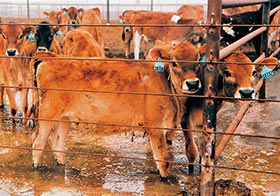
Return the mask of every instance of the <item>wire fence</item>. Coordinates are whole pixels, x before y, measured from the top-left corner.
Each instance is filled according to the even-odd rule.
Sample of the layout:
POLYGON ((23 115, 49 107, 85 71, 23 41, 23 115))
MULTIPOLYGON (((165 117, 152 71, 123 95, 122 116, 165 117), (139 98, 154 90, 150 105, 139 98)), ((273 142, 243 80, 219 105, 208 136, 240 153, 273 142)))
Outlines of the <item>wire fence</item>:
MULTIPOLYGON (((138 95, 157 96, 170 96, 174 97, 179 96, 183 96, 185 95, 169 94, 164 94, 149 92, 130 92, 120 91, 110 90, 112 91, 104 90, 94 90, 74 89, 52 88, 42 88, 28 87, 20 86, 20 88, 26 88, 37 91, 39 90, 46 91, 44 90, 53 91, 69 91, 75 93, 83 93, 88 92, 95 93, 118 94, 126 94, 138 96, 138 95)), ((0 148, 8 148, 21 150, 34 151, 59 152, 61 153, 83 155, 100 156, 115 158, 121 158, 131 160, 152 161, 156 161, 160 162, 160 160, 156 160, 152 159, 133 157, 133 158, 124 156, 106 155, 93 152, 71 151, 55 151, 51 149, 35 149, 28 147, 12 146, 4 145, 0 145, 0 148)), ((63 122, 79 124, 85 124, 96 125, 109 126, 124 127, 132 129, 143 129, 144 126, 137 126, 126 124, 116 124, 112 123, 110 124, 94 122, 84 121, 74 121, 68 120, 54 119, 32 118, 33 120, 38 121, 44 121, 63 122)), ((188 97, 210 99, 208 98, 215 99, 231 101, 249 101, 268 102, 272 102, 279 103, 280 101, 279 99, 246 99, 227 97, 215 96, 193 95, 187 95, 188 97)), ((228 133, 218 132, 214 134, 223 135, 228 135, 238 137, 243 137, 258 138, 266 140, 280 140, 280 137, 275 136, 240 133, 228 133)), ((273 171, 250 169, 231 167, 227 167, 216 165, 210 167, 221 169, 241 171, 268 174, 276 175, 280 175, 280 171, 273 171)), ((131 59, 108 59, 88 58, 80 57, 76 58, 72 57, 57 57, 56 60, 77 60, 100 61, 136 61, 131 59)), ((40 4, 42 5, 34 5, 30 6, 30 10, 37 10, 36 14, 31 14, 30 17, 41 17, 41 12, 46 9, 47 3, 46 5, 40 4)), ((18 17, 25 15, 26 11, 27 8, 25 4, 19 4, 17 10, 22 10, 18 15, 18 17)), ((177 128, 169 128, 172 130, 182 132, 188 131, 190 132, 201 133, 204 131, 198 130, 193 130, 177 128)), ((8 11, 15 8, 9 8, 15 6, 14 4, 6 4, 2 5, 2 9, 8 11)), ((170 26, 160 24, 156 25, 155 24, 151 25, 124 25, 127 26, 170 26)), ((47 5, 52 9, 58 9, 62 8, 62 5, 47 5)), ((106 9, 105 5, 87 5, 90 7, 102 7, 101 11, 106 9)), ((119 11, 112 11, 110 17, 115 17, 119 15, 119 11)), ((168 161, 169 163, 176 164, 181 164, 186 165, 190 163, 184 163, 173 161, 168 161)), ((144 127, 144 128, 157 129, 162 129, 166 130, 168 128, 158 127, 144 127)), ((269 27, 269 25, 251 25, 249 26, 265 27, 269 27)), ((11 86, 5 85, 4 88, 18 88, 18 86, 11 86)), ((219 61, 217 62, 210 62, 216 64, 223 64, 226 62, 219 61)), ((180 6, 178 5, 170 5, 170 7, 174 6, 175 10, 180 6)), ((7 13, 3 13, 3 17, 9 17, 7 13)), ((205 28, 211 26, 211 24, 204 24, 205 28)), ((244 64, 235 61, 235 64, 243 65, 244 64)), ((201 164, 192 164, 198 166, 206 166, 201 164)), ((115 26, 124 26, 122 25, 112 25, 112 29, 115 26)), ((255 65, 259 65, 261 63, 251 63, 255 65)), ((5 56, 0 56, 0 58, 8 58, 5 56)), ((82 6, 86 8, 86 5, 79 5, 77 6, 82 6)), ((29 118, 20 118, 22 119, 29 120, 29 118)), ((245 25, 234 25, 237 26, 247 26, 245 25)), ((279 64, 272 64, 277 67, 279 64)), ((112 10, 113 5, 109 8, 112 10)), ((126 6, 123 4, 122 9, 126 6)), ((38 25, 36 24, 27 24, 30 25, 38 25)), ((148 61, 146 60, 137 60, 140 61, 148 61)), ((198 62, 189 62, 192 63, 200 63, 198 62)), ((150 5, 146 5, 150 9, 150 5)), ((16 13, 11 15, 16 16, 16 13)), ((217 26, 222 27, 222 24, 217 26)), ((29 58, 28 56, 23 58, 29 58)), ((210 63, 209 61, 204 63, 210 63)), ((2 116, 1 118, 7 118, 2 116)))

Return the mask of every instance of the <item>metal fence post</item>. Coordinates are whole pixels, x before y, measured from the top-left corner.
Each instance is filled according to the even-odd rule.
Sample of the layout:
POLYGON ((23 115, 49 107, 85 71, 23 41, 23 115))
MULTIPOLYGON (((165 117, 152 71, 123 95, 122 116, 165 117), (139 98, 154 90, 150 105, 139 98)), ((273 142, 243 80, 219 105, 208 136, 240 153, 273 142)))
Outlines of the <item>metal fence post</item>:
POLYGON ((204 68, 204 74, 203 78, 204 82, 204 94, 210 98, 204 100, 204 118, 203 128, 201 136, 201 142, 200 146, 201 154, 201 183, 200 181, 201 196, 207 196, 214 195, 214 167, 215 162, 214 158, 215 152, 215 142, 216 120, 216 111, 217 101, 210 97, 217 95, 217 86, 218 82, 217 77, 217 63, 216 63, 219 59, 220 37, 221 12, 222 10, 222 0, 208 0, 208 5, 207 24, 210 25, 207 29, 206 52, 206 62, 208 62, 204 68))

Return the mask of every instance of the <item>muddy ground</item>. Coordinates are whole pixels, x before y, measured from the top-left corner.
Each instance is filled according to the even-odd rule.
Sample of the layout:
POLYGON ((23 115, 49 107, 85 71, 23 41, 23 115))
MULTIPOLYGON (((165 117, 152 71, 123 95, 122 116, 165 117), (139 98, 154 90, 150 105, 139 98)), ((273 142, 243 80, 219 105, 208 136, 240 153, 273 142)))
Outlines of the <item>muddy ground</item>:
MULTIPOLYGON (((184 143, 181 132, 177 133, 172 145, 169 150, 175 162, 170 165, 170 177, 168 182, 160 181, 158 174, 154 174, 155 166, 147 137, 141 132, 135 132, 135 136, 130 132, 108 136, 91 130, 89 126, 81 126, 72 128, 67 141, 67 148, 69 152, 66 166, 57 166, 50 151, 44 154, 44 164, 48 166, 40 171, 31 169, 31 153, 30 148, 32 144, 31 137, 32 131, 26 129, 21 126, 15 126, 11 124, 11 120, 7 118, 8 114, 7 105, 1 112, 2 120, 0 124, 0 146, 20 147, 23 149, 5 148, 0 148, 0 195, 41 195, 45 196, 54 195, 162 195, 170 196, 177 195, 198 195, 199 189, 199 174, 188 174, 186 158, 184 152, 184 143)), ((260 137, 235 136, 231 141, 217 162, 217 166, 229 167, 234 169, 216 169, 215 180, 219 179, 237 181, 245 190, 250 190, 251 195, 260 196, 264 195, 271 196, 280 195, 280 175, 263 173, 266 172, 280 172, 280 141, 276 139, 266 139, 261 137, 262 135, 280 138, 280 120, 279 116, 280 110, 279 103, 271 102, 262 103, 254 102, 237 129, 236 133, 245 134, 260 135, 260 137), (252 170, 245 171, 237 169, 252 170)), ((103 27, 105 46, 113 54, 124 54, 124 46, 121 39, 121 27, 103 27)), ((223 110, 218 113, 218 120, 217 131, 222 132, 231 121, 233 117, 240 107, 239 103, 227 103, 223 110)), ((280 73, 278 70, 273 78, 267 79, 267 97, 279 100, 280 96, 279 84, 280 80, 280 73)), ((234 195, 225 192, 219 195, 234 195)), ((235 195, 242 195, 241 192, 235 195)), ((223 182, 224 187, 227 182, 223 182)))

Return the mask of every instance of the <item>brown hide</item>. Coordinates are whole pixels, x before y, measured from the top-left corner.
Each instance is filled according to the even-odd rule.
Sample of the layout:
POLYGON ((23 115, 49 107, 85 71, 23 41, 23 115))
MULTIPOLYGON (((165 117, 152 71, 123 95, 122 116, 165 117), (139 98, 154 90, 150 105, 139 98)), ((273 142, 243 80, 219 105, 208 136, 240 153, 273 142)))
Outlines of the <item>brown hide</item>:
POLYGON ((45 16, 45 17, 50 24, 59 24, 59 19, 60 15, 58 14, 61 14, 57 11, 52 11, 48 12, 44 11, 43 13, 45 16))
MULTIPOLYGON (((134 92, 164 94, 177 94, 186 95, 190 93, 196 93, 193 90, 189 91, 185 88, 185 83, 189 80, 188 76, 193 79, 194 67, 189 63, 178 63, 164 62, 164 72, 154 72, 154 62, 146 62, 106 61, 102 62, 98 61, 49 60, 42 60, 38 67, 36 76, 38 87, 51 88, 74 89, 85 90, 85 92, 44 90, 39 91, 39 118, 63 120, 79 120, 93 122, 139 126, 143 126, 149 137, 155 159, 165 161, 156 163, 162 177, 168 177, 167 166, 168 155, 166 145, 166 131, 158 128, 174 128, 179 124, 185 111, 184 104, 187 98, 184 96, 159 96, 143 94, 102 93, 90 92, 92 90, 127 92, 134 92)), ((34 148, 44 149, 48 138, 51 146, 53 150, 64 150, 64 143, 69 127, 69 123, 49 121, 40 121, 38 131, 34 135, 35 139, 33 145, 34 148)), ((198 51, 192 44, 185 42, 178 45, 169 51, 157 48, 151 50, 152 57, 157 59, 158 57, 172 59, 179 58, 191 61, 196 61, 198 57, 198 51)), ((42 151, 33 151, 33 163, 36 168, 41 162, 42 151)), ((63 153, 54 153, 59 164, 65 164, 65 158, 63 153)), ((98 125, 98 131, 107 131, 111 127, 98 125)), ((118 126, 113 129, 124 129, 118 126)))
POLYGON ((67 33, 64 39, 63 44, 63 51, 65 55, 70 55, 80 57, 105 57, 105 54, 103 49, 88 31, 80 29, 75 29, 68 32, 67 33))
MULTIPOLYGON (((219 88, 218 96, 222 96, 240 98, 255 98, 254 85, 254 80, 257 72, 256 71, 255 65, 249 64, 253 62, 243 53, 239 53, 237 54, 233 54, 226 59, 225 60, 226 64, 220 64, 218 68, 219 74, 219 82, 218 87, 219 88), (238 62, 243 64, 237 64, 238 62)), ((195 98, 188 98, 186 104, 186 108, 187 112, 183 122, 182 123, 182 128, 191 130, 195 130, 197 128, 202 128, 203 122, 203 99, 195 98)), ((195 163, 198 156, 198 150, 194 138, 195 133, 190 131, 184 132, 186 147, 186 155, 190 163, 195 163)), ((265 63, 277 63, 277 58, 267 58, 262 61, 265 63)), ((223 103, 218 104, 217 112, 223 107, 223 103)))
MULTIPOLYGON (((9 99, 11 116, 14 118, 16 116, 24 117, 28 116, 28 99, 27 101, 28 93, 28 89, 23 87, 29 87, 30 77, 28 66, 24 58, 8 58, 3 60, 4 62, 1 67, 3 76, 4 85, 8 86, 12 86, 12 88, 7 87, 5 89, 7 93, 9 99), (20 106, 17 105, 16 100, 16 96, 17 91, 21 94, 20 106)), ((29 27, 23 28, 22 26, 11 23, 1 26, 1 32, 3 37, 6 44, 5 49, 5 55, 10 56, 10 57, 23 55, 24 48, 27 41, 26 39, 30 28, 29 27)))
MULTIPOLYGON (((151 47, 155 40, 159 39, 169 44, 176 44, 184 40, 194 41, 193 35, 198 35, 201 37, 205 37, 205 31, 202 27, 181 26, 179 27, 169 26, 142 27, 144 26, 139 27, 135 26, 133 29, 133 37, 135 45, 134 55, 136 59, 139 58, 137 52, 141 48, 138 48, 136 43, 143 39, 145 41, 151 44, 151 47)), ((154 24, 172 25, 176 24, 170 20, 174 14, 173 12, 163 12, 141 11, 137 11, 135 12, 130 12, 126 14, 129 16, 125 17, 125 21, 129 21, 129 24, 154 24), (126 17, 131 17, 129 19, 126 17)), ((194 20, 191 20, 187 23, 186 21, 184 24, 195 24, 194 20)), ((126 31, 126 36, 130 37, 129 36, 130 30, 126 31)), ((128 42, 130 39, 125 40, 128 42)), ((127 43, 127 48, 129 45, 127 43)), ((128 29, 123 29, 126 30, 128 29)))
POLYGON ((205 13, 204 12, 204 6, 202 5, 183 5, 176 11, 175 15, 179 16, 179 20, 175 23, 181 24, 190 23, 189 21, 192 21, 193 24, 200 23, 204 22, 205 18, 204 17, 205 13))
POLYGON ((93 8, 95 9, 90 9, 85 11, 82 18, 81 23, 88 26, 81 26, 80 28, 85 30, 88 31, 99 44, 103 49, 104 47, 104 42, 102 34, 102 27, 94 26, 89 26, 95 24, 99 25, 103 23, 102 22, 100 16, 100 10, 97 8, 93 8))
POLYGON ((274 15, 270 25, 272 26, 269 28, 269 32, 268 47, 269 50, 272 51, 276 50, 279 46, 280 38, 280 26, 279 28, 280 22, 280 11, 279 9, 275 15, 274 15))

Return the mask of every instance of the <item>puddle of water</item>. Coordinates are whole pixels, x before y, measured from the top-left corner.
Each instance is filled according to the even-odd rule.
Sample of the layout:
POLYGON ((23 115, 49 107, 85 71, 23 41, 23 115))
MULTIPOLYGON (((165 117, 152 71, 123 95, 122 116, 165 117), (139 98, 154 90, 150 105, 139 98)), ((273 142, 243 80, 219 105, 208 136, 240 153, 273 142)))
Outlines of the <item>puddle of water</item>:
MULTIPOLYGON (((182 133, 178 133, 169 149, 174 160, 182 164, 171 164, 169 171, 170 175, 170 182, 163 182, 159 180, 159 175, 150 172, 156 169, 154 161, 132 159, 133 158, 152 159, 152 154, 147 137, 143 137, 143 133, 136 132, 134 136, 130 133, 110 136, 90 131, 90 128, 82 129, 71 129, 66 145, 69 151, 84 152, 92 152, 92 154, 67 154, 67 164, 63 166, 56 166, 51 152, 44 153, 43 160, 47 168, 41 171, 33 170, 31 166, 31 152, 27 150, 20 150, 9 148, 0 148, 0 195, 62 195, 169 195, 183 195, 179 192, 191 184, 196 188, 199 183, 198 175, 188 175, 182 133), (131 157, 127 159, 121 157, 131 157)), ((280 141, 273 139, 253 138, 234 136, 216 164, 223 166, 256 170, 265 171, 280 171, 280 141)), ((247 113, 236 131, 238 133, 274 136, 280 137, 279 103, 254 103, 247 113)), ((280 194, 280 175, 267 174, 233 170, 216 169, 215 177, 217 180, 221 178, 241 181, 252 190, 252 195, 261 195, 272 196, 280 194)), ((31 132, 20 126, 14 127, 8 118, 4 118, 0 124, 0 137, 1 145, 24 147, 31 147, 31 132)), ((217 131, 222 132, 231 120, 240 106, 229 102, 218 115, 217 131)), ((1 115, 7 117, 7 107, 1 115)), ((280 96, 274 91, 269 94, 280 96)))

